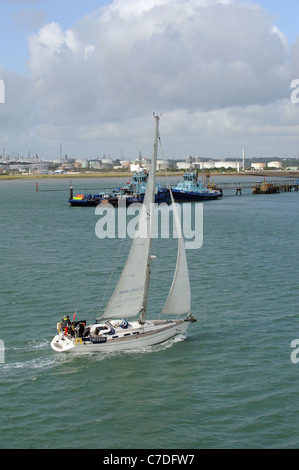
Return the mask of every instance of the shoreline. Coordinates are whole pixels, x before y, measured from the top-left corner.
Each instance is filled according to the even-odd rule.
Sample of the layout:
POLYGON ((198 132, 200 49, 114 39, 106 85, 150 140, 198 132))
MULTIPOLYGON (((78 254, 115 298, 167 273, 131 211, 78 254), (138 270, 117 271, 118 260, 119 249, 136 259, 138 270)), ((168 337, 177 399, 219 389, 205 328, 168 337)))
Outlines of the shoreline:
MULTIPOLYGON (((31 175, 0 175, 0 181, 11 180, 23 180, 30 179, 34 180, 41 179, 61 179, 102 178, 117 177, 122 178, 133 177, 134 172, 112 172, 102 173, 74 174, 57 174, 45 175, 41 174, 31 175)), ((208 174, 212 177, 219 176, 223 177, 230 176, 238 176, 242 177, 247 176, 276 177, 299 178, 299 171, 289 172, 291 171, 285 171, 274 171, 244 172, 229 172, 225 173, 211 172, 208 174)), ((184 171, 176 172, 172 172, 170 171, 166 173, 164 172, 157 172, 157 176, 183 176, 184 171)))

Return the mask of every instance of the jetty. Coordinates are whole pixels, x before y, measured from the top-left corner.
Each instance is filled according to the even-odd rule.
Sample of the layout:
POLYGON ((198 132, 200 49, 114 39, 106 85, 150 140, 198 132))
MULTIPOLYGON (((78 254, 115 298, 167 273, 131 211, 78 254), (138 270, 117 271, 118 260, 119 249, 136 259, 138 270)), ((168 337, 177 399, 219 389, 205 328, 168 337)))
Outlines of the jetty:
POLYGON ((242 190, 247 189, 251 189, 253 194, 270 194, 291 191, 299 191, 299 180, 290 179, 282 180, 263 180, 263 181, 249 182, 230 182, 218 184, 213 183, 209 185, 211 189, 216 189, 222 192, 225 190, 235 190, 237 195, 242 195, 242 190))
MULTIPOLYGON (((247 189, 251 190, 253 194, 271 194, 283 192, 299 191, 299 179, 288 179, 268 180, 267 181, 265 177, 263 181, 254 181, 234 182, 214 183, 208 182, 207 187, 210 189, 217 190, 222 193, 227 190, 234 190, 237 195, 242 195, 242 191, 247 189)), ((36 192, 43 191, 65 191, 68 189, 39 189, 38 182, 36 182, 36 192)), ((70 199, 74 198, 73 197, 73 188, 71 184, 69 189, 70 193, 70 199)), ((81 191, 91 191, 91 187, 85 190, 81 189, 81 191)))

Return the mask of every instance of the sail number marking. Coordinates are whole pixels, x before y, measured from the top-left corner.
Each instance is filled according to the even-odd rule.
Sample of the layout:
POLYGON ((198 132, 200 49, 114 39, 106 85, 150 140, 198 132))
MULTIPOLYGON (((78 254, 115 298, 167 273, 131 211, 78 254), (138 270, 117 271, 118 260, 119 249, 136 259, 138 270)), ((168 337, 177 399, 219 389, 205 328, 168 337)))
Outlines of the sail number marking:
POLYGON ((144 290, 144 287, 142 286, 140 287, 136 287, 129 289, 125 290, 121 290, 120 293, 119 291, 120 295, 126 294, 129 294, 142 291, 144 290))

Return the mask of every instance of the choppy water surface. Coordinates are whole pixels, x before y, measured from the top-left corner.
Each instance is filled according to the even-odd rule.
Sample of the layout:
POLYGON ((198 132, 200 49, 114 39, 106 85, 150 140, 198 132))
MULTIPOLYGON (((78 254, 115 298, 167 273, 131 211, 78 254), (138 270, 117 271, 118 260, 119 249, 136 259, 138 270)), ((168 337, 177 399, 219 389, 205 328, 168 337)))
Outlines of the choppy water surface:
MULTIPOLYGON (((298 407, 299 365, 291 362, 291 341, 299 337, 298 312, 298 262, 299 192, 255 196, 245 190, 242 196, 235 196, 234 191, 227 191, 222 200, 204 203, 204 242, 201 249, 187 251, 192 291, 192 310, 198 321, 190 325, 187 337, 179 337, 161 345, 127 353, 95 354, 79 357, 55 354, 49 346, 57 323, 65 313, 93 321, 104 296, 108 299, 121 267, 116 266, 116 254, 125 255, 128 246, 119 240, 99 240, 95 234, 95 226, 98 219, 93 208, 73 208, 68 205, 68 180, 40 180, 37 194, 34 179, 25 181, 0 181, 0 237, 1 259, 0 296, 1 339, 5 345, 5 361, 0 367, 0 448, 84 448, 121 449, 280 448, 295 448, 299 446, 298 424, 298 407), (44 189, 58 189, 66 191, 40 191, 44 189), (111 270, 115 272, 109 284, 111 270)), ((156 314, 166 297, 175 265, 176 243, 171 240, 154 240, 154 249, 157 259, 153 264, 149 316, 156 314)), ((75 181, 75 190, 92 188, 90 192, 119 185, 120 179, 75 181)))

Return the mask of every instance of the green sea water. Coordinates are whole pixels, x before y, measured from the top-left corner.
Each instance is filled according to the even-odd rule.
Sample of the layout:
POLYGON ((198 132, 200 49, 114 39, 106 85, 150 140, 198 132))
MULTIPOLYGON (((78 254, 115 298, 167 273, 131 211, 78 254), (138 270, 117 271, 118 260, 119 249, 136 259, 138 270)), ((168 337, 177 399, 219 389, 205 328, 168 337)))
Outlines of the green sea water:
MULTIPOLYGON (((204 236, 202 249, 187 251, 192 294, 192 311, 198 322, 189 326, 187 336, 173 339, 163 344, 125 353, 93 354, 76 357, 54 353, 49 346, 56 330, 56 323, 67 313, 93 322, 104 299, 108 299, 121 268, 115 261, 126 256, 128 248, 125 240, 100 240, 95 234, 96 217, 94 208, 75 208, 68 206, 68 180, 39 180, 39 192, 35 192, 36 179, 17 181, 0 181, 0 339, 3 343, 5 355, 0 366, 0 448, 57 448, 138 449, 299 448, 298 411, 299 365, 291 361, 291 341, 299 337, 298 306, 298 274, 299 192, 253 196, 249 190, 236 197, 234 191, 225 191, 223 199, 204 203, 204 236)), ((176 261, 176 242, 166 239, 153 241, 157 260, 153 263, 149 310, 154 316, 167 296, 176 261)), ((90 193, 120 185, 120 179, 75 180, 74 189, 90 189, 90 193)))

